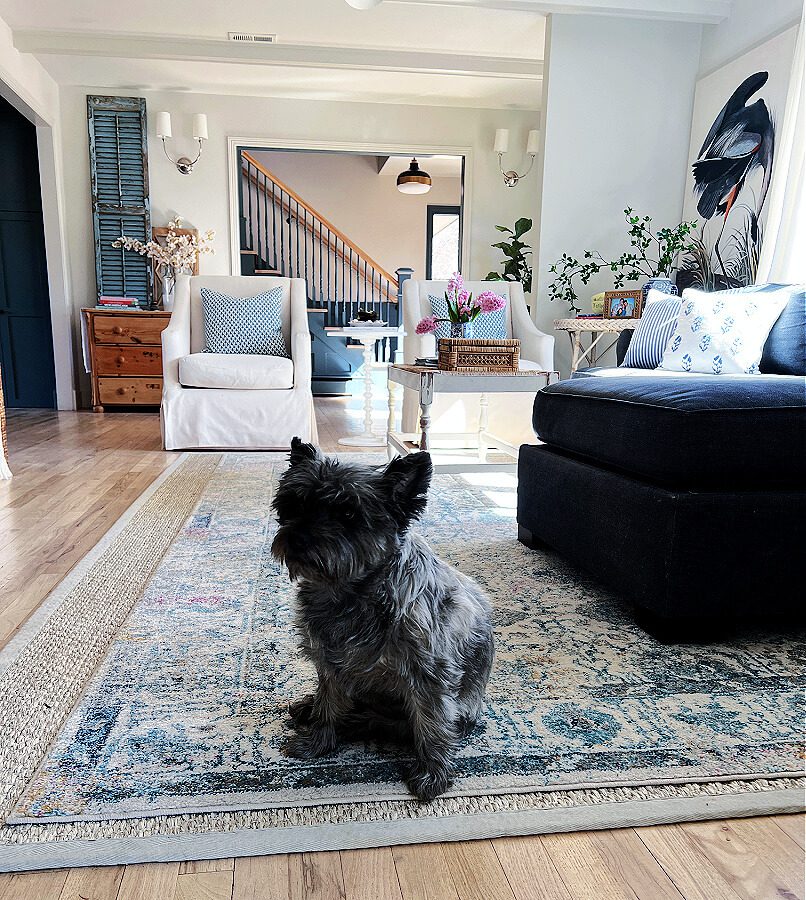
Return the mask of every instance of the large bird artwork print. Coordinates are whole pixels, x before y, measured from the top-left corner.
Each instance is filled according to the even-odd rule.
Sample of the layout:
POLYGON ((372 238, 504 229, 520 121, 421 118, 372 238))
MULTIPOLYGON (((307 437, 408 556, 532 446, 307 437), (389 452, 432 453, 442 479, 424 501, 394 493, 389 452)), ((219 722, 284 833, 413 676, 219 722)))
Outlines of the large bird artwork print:
POLYGON ((750 104, 750 100, 768 81, 768 72, 760 71, 746 78, 733 93, 715 119, 693 164, 694 192, 698 198, 697 211, 706 222, 721 216, 721 226, 713 247, 726 286, 738 286, 751 272, 760 241, 759 218, 769 187, 772 171, 774 151, 774 125, 765 100, 760 98, 750 104), (729 216, 746 184, 758 169, 763 175, 759 192, 751 204, 744 204, 747 216, 743 230, 731 235, 735 253, 741 256, 726 267, 720 249, 729 216))

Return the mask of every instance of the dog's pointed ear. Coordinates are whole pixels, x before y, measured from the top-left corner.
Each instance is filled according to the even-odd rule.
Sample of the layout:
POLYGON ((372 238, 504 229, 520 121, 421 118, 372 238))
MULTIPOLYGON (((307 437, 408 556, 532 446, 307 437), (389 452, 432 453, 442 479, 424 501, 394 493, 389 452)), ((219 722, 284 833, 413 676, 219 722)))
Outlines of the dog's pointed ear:
POLYGON ((318 449, 311 444, 303 442, 298 436, 292 437, 289 460, 291 467, 305 461, 313 461, 319 459, 318 449))
POLYGON ((414 519, 418 518, 427 506, 427 494, 433 471, 430 454, 426 452, 418 452, 402 457, 397 457, 388 464, 383 473, 381 480, 387 490, 391 506, 391 510, 402 526, 406 526, 414 519))

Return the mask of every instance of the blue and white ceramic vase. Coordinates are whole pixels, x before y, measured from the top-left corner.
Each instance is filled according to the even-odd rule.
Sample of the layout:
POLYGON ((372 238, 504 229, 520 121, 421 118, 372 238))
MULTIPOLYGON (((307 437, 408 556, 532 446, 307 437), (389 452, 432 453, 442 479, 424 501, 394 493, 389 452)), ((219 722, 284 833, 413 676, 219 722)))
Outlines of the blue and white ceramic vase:
POLYGON ((460 338, 469 339, 474 337, 474 322, 450 322, 450 338, 460 338))
POLYGON ((642 288, 643 300, 643 304, 645 305, 649 290, 653 289, 665 294, 674 295, 678 295, 678 289, 672 280, 668 278, 654 278, 647 281, 642 288))

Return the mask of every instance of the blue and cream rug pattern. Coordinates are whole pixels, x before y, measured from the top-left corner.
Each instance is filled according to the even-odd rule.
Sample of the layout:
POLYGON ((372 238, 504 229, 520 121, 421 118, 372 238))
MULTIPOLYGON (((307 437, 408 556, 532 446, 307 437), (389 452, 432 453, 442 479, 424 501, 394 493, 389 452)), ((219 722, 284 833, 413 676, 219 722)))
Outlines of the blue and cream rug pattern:
MULTIPOLYGON (((284 455, 229 453, 218 456, 192 512, 173 538, 80 698, 7 818, 7 824, 88 822, 223 811, 297 808, 396 801, 414 805, 400 778, 408 758, 403 750, 370 744, 351 744, 313 763, 286 758, 280 749, 289 732, 287 704, 313 689, 315 674, 298 652, 292 622, 294 589, 269 552, 275 526, 269 507, 284 455)), ((607 789, 668 790, 670 786, 787 781, 803 774, 804 636, 756 633, 714 645, 662 645, 638 629, 626 604, 556 556, 527 550, 515 540, 514 478, 506 475, 436 476, 427 512, 418 528, 444 558, 480 582, 490 595, 494 609, 497 653, 485 720, 460 750, 452 798, 486 798, 527 793, 607 789)))

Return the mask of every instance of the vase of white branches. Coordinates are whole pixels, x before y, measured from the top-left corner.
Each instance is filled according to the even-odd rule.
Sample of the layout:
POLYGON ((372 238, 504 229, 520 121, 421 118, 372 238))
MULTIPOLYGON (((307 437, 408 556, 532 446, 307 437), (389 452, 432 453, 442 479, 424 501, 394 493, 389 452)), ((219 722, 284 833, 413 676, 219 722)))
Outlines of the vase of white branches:
POLYGON ((181 230, 181 218, 177 217, 169 222, 168 231, 163 242, 152 240, 145 242, 123 235, 113 242, 112 246, 135 252, 151 259, 162 282, 162 307, 167 311, 172 311, 177 275, 186 272, 193 272, 201 254, 214 253, 211 244, 216 232, 208 230, 201 236, 181 230))

